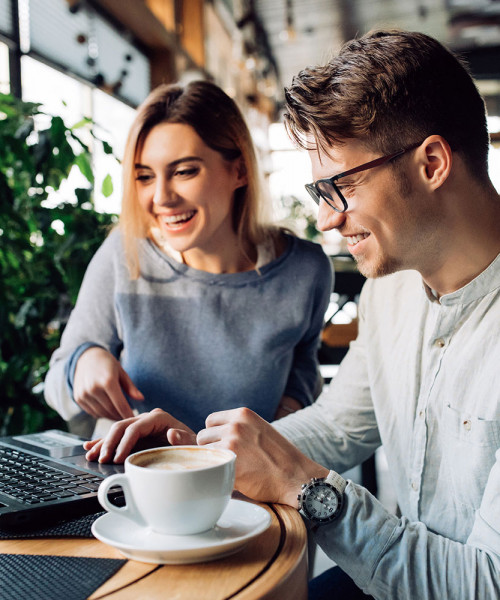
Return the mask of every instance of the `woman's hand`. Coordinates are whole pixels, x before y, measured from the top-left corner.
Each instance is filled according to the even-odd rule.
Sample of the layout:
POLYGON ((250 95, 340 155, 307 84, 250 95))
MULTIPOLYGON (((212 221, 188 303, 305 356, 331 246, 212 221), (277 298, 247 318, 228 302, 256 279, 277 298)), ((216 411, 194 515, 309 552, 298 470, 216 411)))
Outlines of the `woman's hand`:
POLYGON ((297 496, 301 489, 301 485, 309 481, 313 477, 326 477, 329 471, 303 454, 290 442, 275 430, 269 423, 247 408, 232 409, 211 414, 206 421, 207 428, 198 433, 197 440, 199 445, 209 444, 215 447, 228 448, 237 454, 235 488, 249 497, 262 502, 275 502, 297 507, 297 496))
POLYGON ((177 445, 183 444, 192 445, 196 444, 196 435, 192 430, 163 410, 157 408, 149 412, 114 423, 105 438, 85 442, 83 447, 87 450, 86 459, 92 461, 122 463, 131 452, 138 449, 136 444, 140 443, 142 449, 172 444, 177 445))
POLYGON ((73 385, 73 394, 75 402, 86 412, 96 418, 104 417, 113 420, 118 420, 132 417, 134 413, 127 400, 124 393, 135 400, 144 401, 144 396, 134 384, 117 359, 106 350, 100 347, 91 347, 84 352, 78 360, 75 371, 73 385))

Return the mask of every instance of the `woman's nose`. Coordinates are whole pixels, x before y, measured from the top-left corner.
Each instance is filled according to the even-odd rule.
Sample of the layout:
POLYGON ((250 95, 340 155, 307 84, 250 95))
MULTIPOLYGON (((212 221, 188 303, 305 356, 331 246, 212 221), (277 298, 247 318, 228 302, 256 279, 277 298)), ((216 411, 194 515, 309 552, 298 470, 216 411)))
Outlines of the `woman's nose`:
POLYGON ((175 202, 175 196, 172 190, 166 181, 158 179, 155 187, 153 199, 153 203, 158 206, 163 206, 171 204, 175 202))
POLYGON ((322 199, 319 206, 319 210, 317 220, 317 228, 321 231, 328 231, 339 227, 345 220, 345 213, 340 213, 334 210, 322 199))

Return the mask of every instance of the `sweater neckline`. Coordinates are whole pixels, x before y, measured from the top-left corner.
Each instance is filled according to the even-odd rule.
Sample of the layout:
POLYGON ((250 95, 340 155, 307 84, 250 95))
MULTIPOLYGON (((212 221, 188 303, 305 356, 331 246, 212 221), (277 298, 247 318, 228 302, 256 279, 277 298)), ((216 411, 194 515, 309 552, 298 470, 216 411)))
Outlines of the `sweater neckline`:
POLYGON ((237 273, 229 273, 215 274, 200 270, 180 262, 169 256, 164 252, 150 239, 145 240, 144 248, 148 254, 152 257, 156 264, 160 263, 182 276, 194 280, 207 283, 207 284, 240 285, 260 279, 276 269, 281 265, 294 250, 296 243, 296 237, 283 233, 287 242, 285 250, 280 255, 261 267, 248 271, 237 273))

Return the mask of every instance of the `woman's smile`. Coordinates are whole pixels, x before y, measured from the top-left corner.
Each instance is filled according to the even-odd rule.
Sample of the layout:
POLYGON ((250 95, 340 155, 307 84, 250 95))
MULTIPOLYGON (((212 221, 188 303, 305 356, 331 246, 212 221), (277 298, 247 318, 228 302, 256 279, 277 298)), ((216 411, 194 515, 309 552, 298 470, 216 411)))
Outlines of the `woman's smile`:
POLYGON ((183 230, 187 227, 192 224, 193 220, 196 215, 198 211, 196 210, 187 210, 180 213, 173 214, 169 215, 165 214, 158 214, 156 218, 159 223, 161 228, 165 228, 169 230, 176 231, 183 230))
POLYGON ((191 126, 177 123, 159 123, 149 132, 136 159, 136 188, 139 201, 144 210, 154 218, 161 231, 166 242, 176 251, 181 253, 184 261, 190 265, 200 264, 200 256, 213 256, 224 263, 234 261, 237 235, 233 225, 234 191, 246 184, 246 176, 241 174, 238 160, 228 161, 217 151, 206 145, 191 126))

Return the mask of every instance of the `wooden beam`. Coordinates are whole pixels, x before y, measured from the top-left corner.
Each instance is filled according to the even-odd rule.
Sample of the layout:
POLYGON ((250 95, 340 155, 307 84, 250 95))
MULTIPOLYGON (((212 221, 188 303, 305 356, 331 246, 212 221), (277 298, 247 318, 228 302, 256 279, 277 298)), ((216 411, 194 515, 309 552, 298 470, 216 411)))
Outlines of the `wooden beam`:
POLYGON ((136 0, 93 0, 92 4, 102 8, 106 12, 118 23, 127 29, 143 44, 149 48, 168 48, 174 51, 178 44, 175 31, 167 30, 165 26, 153 13, 145 2, 136 0))

